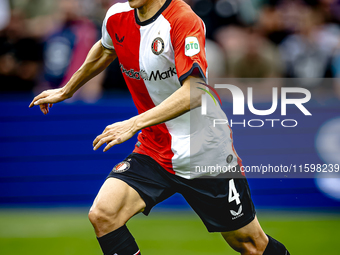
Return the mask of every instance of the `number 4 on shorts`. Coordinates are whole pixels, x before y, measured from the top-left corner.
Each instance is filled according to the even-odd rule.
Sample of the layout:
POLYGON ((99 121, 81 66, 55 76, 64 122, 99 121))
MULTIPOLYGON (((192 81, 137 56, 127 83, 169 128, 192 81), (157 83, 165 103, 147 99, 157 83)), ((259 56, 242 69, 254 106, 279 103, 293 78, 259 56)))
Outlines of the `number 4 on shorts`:
POLYGON ((240 196, 236 189, 234 181, 234 179, 231 179, 229 182, 229 192, 228 201, 229 203, 235 200, 237 205, 239 205, 241 203, 239 197, 240 196))

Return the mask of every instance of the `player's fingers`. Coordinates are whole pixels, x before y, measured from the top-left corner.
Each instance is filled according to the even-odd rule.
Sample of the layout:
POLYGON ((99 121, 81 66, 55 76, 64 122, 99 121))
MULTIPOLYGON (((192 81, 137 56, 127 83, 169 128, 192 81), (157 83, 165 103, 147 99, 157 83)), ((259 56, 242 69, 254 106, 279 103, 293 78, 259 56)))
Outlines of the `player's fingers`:
POLYGON ((97 136, 93 142, 93 146, 95 146, 101 139, 110 135, 111 136, 114 138, 115 136, 114 132, 112 130, 110 131, 106 131, 108 132, 103 131, 103 133, 97 136))
POLYGON ((40 99, 34 102, 34 105, 49 104, 50 103, 50 99, 48 97, 46 98, 40 99))
POLYGON ((36 101, 39 100, 36 96, 32 101, 29 106, 31 108, 34 106, 36 101))
POLYGON ((34 98, 30 104, 29 107, 34 107, 32 106, 36 105, 36 102, 41 99, 47 96, 48 95, 46 91, 43 92, 37 96, 35 97, 34 98))
POLYGON ((106 137, 105 137, 99 140, 97 144, 94 146, 93 150, 96 150, 104 144, 108 142, 108 143, 114 139, 114 137, 112 136, 108 136, 106 137))
POLYGON ((39 105, 39 106, 41 110, 45 115, 49 112, 48 109, 47 104, 43 104, 39 105))
POLYGON ((93 147, 95 147, 98 142, 104 137, 106 136, 103 134, 99 135, 98 135, 93 142, 93 147))
POLYGON ((94 147, 93 150, 96 150, 102 146, 103 144, 108 143, 111 141, 111 140, 107 138, 105 138, 101 139, 94 147))
POLYGON ((34 105, 34 100, 32 100, 31 104, 30 102, 29 108, 32 108, 34 105))
POLYGON ((121 138, 118 138, 108 143, 106 147, 104 148, 103 152, 106 152, 107 151, 115 145, 120 144, 121 142, 121 138))
POLYGON ((104 133, 108 132, 109 128, 109 126, 107 126, 103 131, 102 133, 104 133))

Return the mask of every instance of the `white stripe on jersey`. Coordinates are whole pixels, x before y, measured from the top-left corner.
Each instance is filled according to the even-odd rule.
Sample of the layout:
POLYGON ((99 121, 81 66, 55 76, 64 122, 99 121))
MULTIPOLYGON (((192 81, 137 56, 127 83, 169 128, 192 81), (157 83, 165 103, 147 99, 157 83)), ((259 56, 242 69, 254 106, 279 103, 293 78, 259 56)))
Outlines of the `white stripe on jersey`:
MULTIPOLYGON (((140 27, 141 40, 140 45, 140 57, 139 59, 140 69, 146 72, 148 79, 143 79, 153 103, 157 106, 167 98, 175 91, 181 87, 181 85, 176 74, 173 73, 169 68, 175 68, 175 63, 173 51, 173 47, 171 43, 170 33, 171 27, 169 22, 161 14, 156 21, 146 26, 140 27), (157 38, 161 38, 164 43, 164 50, 161 55, 154 54, 151 49, 153 41, 157 38), (160 80, 162 72, 164 77, 169 77, 160 81, 160 80), (159 72, 157 77, 157 71, 159 72)), ((188 174, 190 163, 190 114, 187 113, 165 123, 172 139, 171 142, 171 148, 174 154, 172 161, 174 171, 188 174)))

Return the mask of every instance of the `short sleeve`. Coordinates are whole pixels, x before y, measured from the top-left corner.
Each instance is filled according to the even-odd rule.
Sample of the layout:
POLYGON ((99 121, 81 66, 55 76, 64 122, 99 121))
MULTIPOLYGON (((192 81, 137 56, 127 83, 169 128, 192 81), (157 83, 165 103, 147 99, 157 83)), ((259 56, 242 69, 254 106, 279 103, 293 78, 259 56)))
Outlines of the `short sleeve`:
POLYGON ((177 74, 180 82, 182 83, 188 76, 193 75, 202 77, 206 82, 207 74, 207 64, 205 48, 205 27, 203 22, 197 15, 193 13, 189 13, 188 15, 182 15, 177 21, 172 28, 172 32, 171 34, 175 57, 175 62, 177 74))
POLYGON ((114 50, 114 48, 113 44, 112 39, 109 34, 107 30, 107 22, 110 16, 111 16, 112 8, 112 6, 108 11, 102 25, 102 35, 101 42, 104 47, 108 49, 114 50))

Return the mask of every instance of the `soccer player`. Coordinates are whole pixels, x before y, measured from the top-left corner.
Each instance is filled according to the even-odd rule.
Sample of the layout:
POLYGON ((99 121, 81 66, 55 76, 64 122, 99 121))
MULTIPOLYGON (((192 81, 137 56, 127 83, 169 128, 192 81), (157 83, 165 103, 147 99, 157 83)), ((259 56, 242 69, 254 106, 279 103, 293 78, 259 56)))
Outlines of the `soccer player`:
POLYGON ((106 144, 104 152, 113 146, 124 142, 140 131, 134 151, 126 159, 115 166, 101 188, 89 212, 89 218, 94 227, 99 243, 105 255, 133 255, 140 254, 140 250, 125 224, 131 217, 140 212, 148 215, 152 207, 177 192, 181 193, 203 222, 209 232, 220 232, 231 247, 242 254, 285 255, 289 253, 283 245, 263 232, 256 217, 247 182, 240 171, 234 176, 216 173, 205 179, 206 171, 193 171, 192 166, 221 165, 240 169, 241 162, 233 147, 231 130, 226 124, 213 128, 210 121, 214 118, 226 118, 220 107, 215 107, 208 96, 206 100, 207 104, 206 115, 201 114, 201 100, 203 91, 195 87, 204 88, 207 75, 207 63, 205 53, 205 27, 201 19, 197 17, 188 5, 181 0, 130 0, 129 2, 115 4, 108 11, 102 26, 102 39, 93 46, 82 66, 64 87, 44 92, 34 98, 29 107, 39 105, 42 112, 46 115, 53 104, 71 97, 82 85, 102 71, 118 56, 122 73, 139 113, 140 114, 127 120, 110 125, 93 141, 94 151, 106 144))

